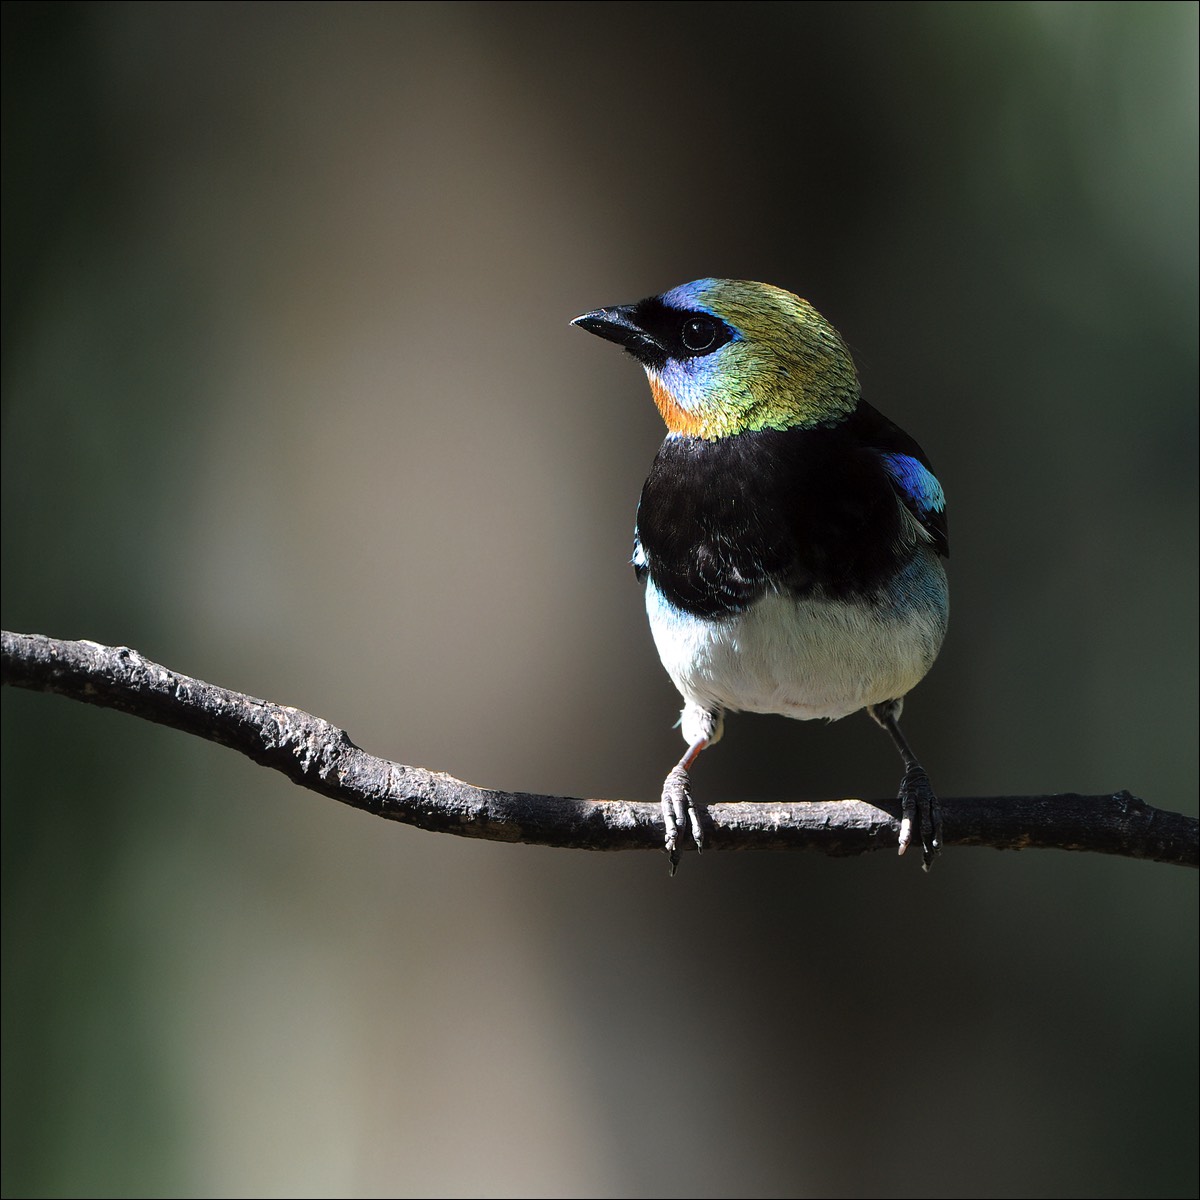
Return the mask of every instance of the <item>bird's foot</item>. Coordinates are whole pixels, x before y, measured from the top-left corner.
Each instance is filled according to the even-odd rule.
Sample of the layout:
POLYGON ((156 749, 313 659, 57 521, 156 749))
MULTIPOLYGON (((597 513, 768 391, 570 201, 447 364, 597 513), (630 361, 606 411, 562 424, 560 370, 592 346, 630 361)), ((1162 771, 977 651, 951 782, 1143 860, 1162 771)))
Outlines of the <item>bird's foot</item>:
POLYGON ((929 871, 935 857, 942 852, 942 827, 940 806, 925 770, 915 765, 906 770, 900 789, 901 817, 898 853, 903 855, 908 847, 915 829, 921 844, 923 870, 929 871))
POLYGON ((679 842, 689 830, 697 851, 701 851, 703 846, 703 833, 698 810, 691 797, 688 771, 681 763, 671 771, 664 782, 661 801, 665 831, 664 847, 669 859, 669 873, 674 876, 680 860, 679 842))

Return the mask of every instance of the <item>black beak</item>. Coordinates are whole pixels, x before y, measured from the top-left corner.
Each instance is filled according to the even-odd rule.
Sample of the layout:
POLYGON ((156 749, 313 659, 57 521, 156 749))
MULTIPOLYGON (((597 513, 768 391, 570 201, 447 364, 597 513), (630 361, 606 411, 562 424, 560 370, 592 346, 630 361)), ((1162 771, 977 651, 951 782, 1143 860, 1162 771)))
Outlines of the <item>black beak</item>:
POLYGON ((643 363, 661 360, 664 356, 664 350, 660 343, 638 324, 634 318, 635 306, 615 306, 596 310, 582 315, 574 319, 571 324, 621 346, 643 363))

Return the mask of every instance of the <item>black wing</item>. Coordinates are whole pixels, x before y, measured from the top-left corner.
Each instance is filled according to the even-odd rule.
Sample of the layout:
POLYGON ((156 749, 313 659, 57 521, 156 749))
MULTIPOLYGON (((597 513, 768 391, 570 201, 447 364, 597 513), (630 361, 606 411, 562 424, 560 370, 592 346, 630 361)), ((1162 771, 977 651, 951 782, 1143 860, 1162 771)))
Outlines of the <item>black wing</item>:
POLYGON ((926 454, 914 439, 864 401, 860 402, 849 423, 862 444, 877 453, 897 496, 929 534, 935 549, 944 557, 949 557, 948 528, 945 495, 926 454))

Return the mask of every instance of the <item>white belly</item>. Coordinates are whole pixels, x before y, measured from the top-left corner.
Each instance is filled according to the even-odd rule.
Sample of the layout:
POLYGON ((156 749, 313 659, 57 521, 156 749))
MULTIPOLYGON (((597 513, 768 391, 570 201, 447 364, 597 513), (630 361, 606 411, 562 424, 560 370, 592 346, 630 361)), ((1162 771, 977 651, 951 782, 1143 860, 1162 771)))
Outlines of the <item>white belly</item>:
POLYGON ((646 601, 652 633, 664 666, 685 700, 704 709, 782 714, 796 719, 841 718, 869 705, 903 697, 929 670, 945 635, 947 609, 944 571, 934 557, 919 559, 908 576, 897 579, 886 604, 846 603, 815 598, 799 600, 770 592, 744 613, 716 621, 698 619, 671 606, 648 579, 646 601))

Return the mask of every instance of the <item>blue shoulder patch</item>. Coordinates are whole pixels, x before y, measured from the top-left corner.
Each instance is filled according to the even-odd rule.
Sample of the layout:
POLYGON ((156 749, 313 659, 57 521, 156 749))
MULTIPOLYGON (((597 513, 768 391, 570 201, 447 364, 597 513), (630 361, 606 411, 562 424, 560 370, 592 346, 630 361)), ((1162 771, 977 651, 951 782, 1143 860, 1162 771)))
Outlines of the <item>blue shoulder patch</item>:
POLYGON ((903 453, 884 453, 880 456, 887 473, 908 504, 920 518, 925 518, 932 514, 945 512, 945 497, 941 484, 931 471, 917 459, 903 453))

